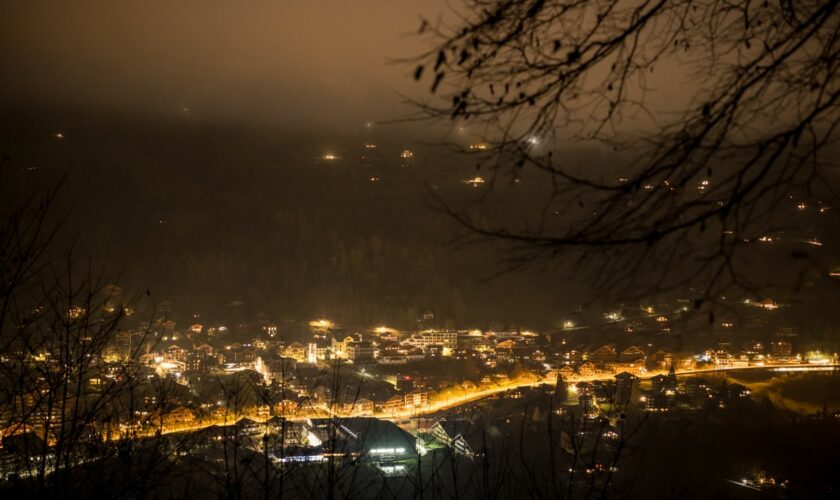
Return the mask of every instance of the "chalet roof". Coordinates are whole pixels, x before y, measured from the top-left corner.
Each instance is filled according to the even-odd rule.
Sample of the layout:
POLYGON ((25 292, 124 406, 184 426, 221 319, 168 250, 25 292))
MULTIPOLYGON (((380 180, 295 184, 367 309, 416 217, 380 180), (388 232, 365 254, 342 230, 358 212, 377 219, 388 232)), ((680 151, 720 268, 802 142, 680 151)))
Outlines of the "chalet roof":
POLYGON ((633 345, 625 349, 620 353, 623 355, 628 354, 639 353, 643 355, 644 355, 644 351, 637 346, 633 345))
POLYGON ((454 439, 461 435, 468 442, 476 436, 481 434, 482 428, 472 421, 467 419, 446 419, 444 418, 436 422, 435 426, 439 425, 450 439, 454 439))

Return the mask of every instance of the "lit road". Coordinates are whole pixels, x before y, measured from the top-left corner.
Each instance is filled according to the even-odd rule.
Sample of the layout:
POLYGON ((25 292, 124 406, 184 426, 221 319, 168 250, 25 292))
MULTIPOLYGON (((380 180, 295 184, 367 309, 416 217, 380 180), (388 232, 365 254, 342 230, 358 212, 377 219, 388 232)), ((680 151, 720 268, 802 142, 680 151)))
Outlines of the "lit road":
MULTIPOLYGON (((463 395, 455 396, 431 403, 421 410, 408 410, 400 413, 374 414, 375 417, 385 419, 400 419, 431 414, 440 411, 449 409, 514 389, 528 387, 533 387, 545 384, 554 384, 557 380, 553 377, 545 377, 537 380, 521 381, 467 392, 461 391, 463 395)), ((718 367, 703 369, 681 370, 674 371, 676 376, 683 376, 717 372, 749 370, 771 370, 782 368, 788 371, 835 370, 839 365, 789 364, 784 365, 777 365, 718 367)), ((615 374, 598 374, 590 376, 582 376, 570 377, 564 380, 568 383, 603 381, 614 379, 615 374)), ((668 371, 652 371, 639 376, 643 380, 652 378, 658 375, 666 375, 668 371)))
MULTIPOLYGON (((373 417, 385 420, 402 420, 414 417, 420 417, 451 409, 495 395, 519 388, 534 387, 544 384, 554 384, 557 380, 553 377, 513 380, 508 383, 470 390, 449 390, 447 396, 442 396, 421 408, 413 408, 398 412, 376 412, 364 414, 359 413, 348 415, 336 412, 325 405, 321 407, 319 412, 306 415, 296 415, 287 419, 293 421, 302 421, 310 418, 339 417, 373 417)), ((825 371, 839 369, 840 365, 830 364, 819 365, 802 363, 777 365, 718 367, 675 371, 675 375, 682 376, 731 371, 764 370, 795 371, 825 371)), ((195 431, 214 426, 230 426, 245 418, 259 422, 264 422, 270 418, 247 414, 234 416, 230 415, 226 418, 200 420, 196 423, 169 425, 163 427, 162 434, 168 434, 195 431)), ((586 376, 567 377, 566 382, 572 383, 613 380, 615 373, 586 376)), ((643 380, 668 373, 666 371, 651 371, 638 377, 643 380)), ((149 437, 156 435, 157 429, 151 429, 140 434, 149 437)))

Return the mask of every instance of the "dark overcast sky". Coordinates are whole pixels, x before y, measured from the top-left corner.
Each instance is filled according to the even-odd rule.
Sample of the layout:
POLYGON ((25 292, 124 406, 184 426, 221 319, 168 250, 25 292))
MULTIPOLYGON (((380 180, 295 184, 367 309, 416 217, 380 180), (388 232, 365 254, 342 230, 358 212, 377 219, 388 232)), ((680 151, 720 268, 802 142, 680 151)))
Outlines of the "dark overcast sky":
MULTIPOLYGON (((357 124, 403 116, 408 110, 400 105, 400 95, 428 96, 428 81, 418 84, 411 79, 412 64, 388 64, 394 60, 418 54, 431 42, 415 35, 422 17, 455 21, 451 10, 461 4, 444 0, 332 0, 176 1, 166 0, 124 1, 86 0, 77 2, 33 0, 15 3, 7 2, 0 17, 0 107, 26 111, 33 109, 69 110, 169 117, 186 109, 198 120, 278 124, 304 128, 325 126, 350 130, 357 124)), ((685 91, 693 84, 678 64, 663 64, 646 82, 656 92, 650 104, 661 111, 685 103, 685 91)))
POLYGON ((186 107, 205 118, 293 123, 300 119, 310 124, 373 120, 391 116, 398 110, 398 92, 417 91, 408 66, 387 65, 388 59, 415 54, 424 42, 408 34, 417 30, 421 13, 433 17, 447 8, 442 0, 391 0, 223 1, 179 2, 151 0, 140 2, 91 1, 74 2, 32 1, 5 4, 0 22, 0 92, 5 106, 79 107, 95 111, 168 114, 186 107))

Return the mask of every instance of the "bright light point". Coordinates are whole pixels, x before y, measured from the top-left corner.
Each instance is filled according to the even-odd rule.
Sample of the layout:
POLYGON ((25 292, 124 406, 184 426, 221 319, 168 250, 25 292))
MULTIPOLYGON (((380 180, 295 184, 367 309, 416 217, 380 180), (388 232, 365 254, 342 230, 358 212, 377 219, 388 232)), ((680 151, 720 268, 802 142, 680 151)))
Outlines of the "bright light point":
POLYGON ((317 320, 309 321, 309 325, 314 328, 329 329, 335 327, 335 323, 329 320, 323 319, 319 319, 317 320))
POLYGON ((613 321, 619 321, 623 318, 619 312, 611 312, 605 314, 605 318, 608 320, 613 321))
POLYGON ((335 155, 330 153, 326 153, 328 154, 323 155, 322 159, 327 161, 331 161, 339 159, 337 158, 339 157, 335 155))
POLYGON ((761 307, 768 310, 775 310, 779 308, 779 307, 780 306, 770 299, 766 299, 761 303, 761 307))

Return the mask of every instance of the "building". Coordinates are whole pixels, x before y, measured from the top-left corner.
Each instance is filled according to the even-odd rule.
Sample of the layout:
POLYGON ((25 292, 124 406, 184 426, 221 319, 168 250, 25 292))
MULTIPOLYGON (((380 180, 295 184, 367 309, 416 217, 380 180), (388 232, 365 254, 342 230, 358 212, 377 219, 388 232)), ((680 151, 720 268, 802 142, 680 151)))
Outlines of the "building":
POLYGON ((429 431, 435 440, 449 447, 457 454, 471 458, 475 457, 482 446, 477 441, 476 437, 481 434, 474 424, 470 420, 450 419, 441 419, 432 426, 429 431))
POLYGON ((646 359, 645 353, 639 347, 635 346, 631 346, 621 352, 619 356, 619 360, 621 363, 644 364, 646 359))
POLYGON ((687 379, 684 386, 686 395, 693 400, 696 401, 702 398, 706 398, 710 390, 709 386, 704 379, 696 377, 687 379))
POLYGON ((283 417, 272 417, 265 422, 265 428, 272 437, 274 439, 282 438, 282 444, 285 449, 284 452, 289 452, 288 448, 294 448, 308 446, 308 433, 304 423, 291 421, 283 417))
POLYGON ((347 351, 350 344, 359 340, 355 336, 348 335, 340 339, 332 338, 331 342, 331 346, 332 352, 334 357, 338 359, 349 359, 349 356, 347 351))
POLYGON ((377 360, 378 364, 389 365, 404 365, 408 363, 408 357, 404 354, 388 354, 386 355, 381 355, 377 360))
POLYGON ((557 370, 559 376, 563 377, 563 379, 568 380, 576 375, 575 371, 570 365, 565 365, 557 370))
POLYGON ((591 362, 587 361, 578 367, 578 374, 585 377, 594 375, 596 373, 596 369, 595 365, 591 362))
POLYGON ((297 362, 294 358, 280 358, 270 360, 264 363, 267 372, 270 379, 282 381, 291 377, 296 372, 297 362))
POLYGON ((355 363, 362 363, 374 361, 376 353, 375 347, 371 341, 362 341, 360 342, 350 342, 347 346, 347 357, 355 363))
POLYGON ((667 383, 667 376, 660 374, 655 376, 650 379, 651 383, 651 392, 655 394, 661 393, 665 392, 665 388, 667 383))
POLYGON ((578 365, 583 362, 583 352, 579 350, 575 349, 571 349, 562 353, 561 357, 561 361, 564 363, 574 365, 578 365))
POLYGON ((576 384, 575 388, 578 395, 578 403, 584 417, 593 417, 598 415, 597 400, 595 396, 595 387, 593 384, 586 382, 580 382, 576 384))
POLYGON ((191 373, 202 374, 206 374, 208 370, 207 355, 205 351, 196 351, 189 354, 186 361, 186 371, 191 373))
POLYGON ((392 422, 369 417, 352 417, 337 419, 326 418, 322 419, 312 419, 305 424, 307 432, 311 435, 310 442, 318 442, 325 453, 341 454, 357 457, 363 457, 378 462, 396 460, 403 460, 417 455, 416 439, 409 433, 405 431, 392 422))
POLYGON ((374 411, 374 403, 370 399, 364 398, 360 398, 353 402, 343 404, 343 411, 347 414, 355 416, 359 416, 372 415, 374 411))
POLYGON ((791 343, 784 340, 775 340, 770 345, 771 353, 774 358, 789 358, 792 353, 792 347, 791 343))
POLYGON ((297 412, 299 405, 297 401, 290 399, 283 399, 274 404, 274 411, 277 415, 284 416, 293 416, 297 412))
POLYGON ((407 410, 420 410, 428 405, 428 392, 420 390, 416 390, 405 394, 404 399, 404 405, 407 410))
POLYGON ((195 415, 189 408, 179 407, 163 415, 163 425, 167 427, 176 427, 180 425, 190 425, 195 419, 195 415))
POLYGON ((633 391, 639 378, 629 372, 623 372, 615 375, 615 395, 614 400, 616 404, 627 405, 631 400, 633 391))
POLYGON ((724 395, 732 399, 746 398, 750 396, 751 392, 747 387, 736 383, 734 383, 728 386, 728 394, 724 395))
POLYGON ((579 396, 578 400, 582 415, 590 418, 594 417, 598 415, 597 402, 594 394, 583 394, 579 396))
POLYGON ((386 413, 393 414, 398 413, 404 410, 405 400, 404 396, 399 395, 395 395, 385 401, 382 405, 382 411, 386 413))
POLYGON ((672 355, 669 351, 665 350, 657 350, 651 357, 651 367, 654 369, 667 369, 671 367, 673 359, 672 355))
POLYGON ((458 332, 454 331, 436 330, 427 330, 413 335, 405 342, 411 345, 425 350, 432 346, 439 346, 439 347, 453 350, 457 347, 458 339, 458 332))
POLYGON ((299 342, 294 342, 287 346, 283 350, 283 356, 286 357, 291 358, 299 362, 307 362, 307 347, 299 342))
POLYGON ((647 397, 646 404, 646 411, 668 411, 671 406, 672 398, 670 398, 664 393, 654 393, 647 397))
POLYGON ((183 362, 186 362, 189 352, 187 349, 176 344, 173 344, 167 348, 165 354, 165 358, 172 359, 183 362))
POLYGON ((601 366, 605 365, 607 363, 616 361, 617 357, 616 348, 612 345, 605 345, 590 353, 588 359, 595 364, 601 366))
POLYGON ((308 343, 306 354, 306 362, 312 364, 330 359, 331 349, 331 342, 326 340, 327 339, 319 337, 308 343))
POLYGON ((667 375, 658 375, 650 379, 651 389, 651 393, 656 394, 664 394, 667 396, 672 396, 677 393, 677 376, 672 366, 667 375))

